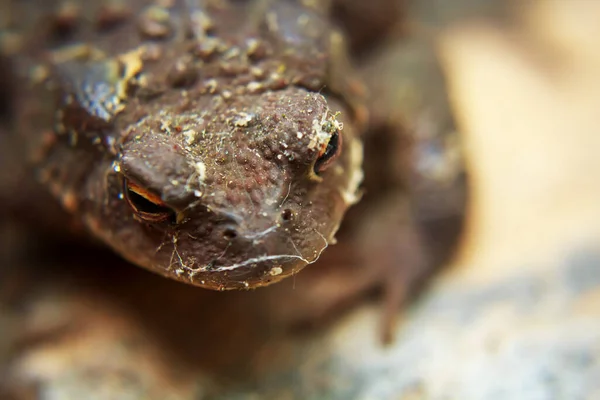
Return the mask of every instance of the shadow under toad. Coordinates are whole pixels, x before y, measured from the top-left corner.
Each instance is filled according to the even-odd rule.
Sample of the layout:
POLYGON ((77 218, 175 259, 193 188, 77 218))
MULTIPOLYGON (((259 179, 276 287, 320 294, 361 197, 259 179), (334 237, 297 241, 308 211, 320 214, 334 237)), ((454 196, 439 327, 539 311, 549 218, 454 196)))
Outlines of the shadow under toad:
MULTIPOLYGON (((323 335, 327 328, 351 302, 323 307, 317 306, 324 301, 311 291, 315 280, 335 269, 324 259, 317 275, 305 272, 272 287, 244 292, 214 292, 168 280, 131 265, 102 248, 83 246, 79 243, 49 244, 42 249, 22 249, 24 256, 12 258, 16 279, 7 279, 0 288, 0 292, 11 292, 10 296, 0 297, 0 301, 16 310, 31 301, 35 294, 48 290, 68 296, 76 292, 75 298, 89 298, 91 303, 101 309, 115 310, 131 322, 135 330, 172 366, 218 383, 233 383, 247 386, 273 372, 294 371, 301 362, 306 362, 305 347, 324 347, 323 335)), ((44 337, 31 340, 21 340, 16 351, 43 342, 44 337)), ((331 285, 344 287, 345 283, 330 276, 326 281, 331 285)), ((324 292, 341 291, 330 285, 324 292)), ((57 338, 55 333, 50 335, 50 340, 57 338)), ((93 308, 86 312, 94 313, 93 308)))

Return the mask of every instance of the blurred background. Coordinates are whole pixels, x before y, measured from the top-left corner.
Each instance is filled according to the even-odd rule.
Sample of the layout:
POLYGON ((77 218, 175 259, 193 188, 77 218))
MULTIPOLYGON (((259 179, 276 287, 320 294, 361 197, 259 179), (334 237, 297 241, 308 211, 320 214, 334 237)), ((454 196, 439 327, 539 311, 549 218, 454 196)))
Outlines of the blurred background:
POLYGON ((600 399, 600 117, 600 2, 585 0, 455 0, 369 1, 337 0, 337 18, 350 32, 352 49, 359 65, 367 65, 379 40, 401 41, 423 36, 442 64, 451 109, 461 136, 471 184, 466 230, 456 257, 398 317, 395 342, 383 347, 379 341, 381 309, 378 297, 367 294, 333 317, 310 324, 291 324, 289 314, 309 314, 313 303, 320 303, 319 291, 310 291, 311 268, 271 288, 239 293, 214 293, 171 282, 131 266, 99 248, 73 243, 46 246, 24 228, 4 222, 0 229, 0 399, 290 399, 600 399))

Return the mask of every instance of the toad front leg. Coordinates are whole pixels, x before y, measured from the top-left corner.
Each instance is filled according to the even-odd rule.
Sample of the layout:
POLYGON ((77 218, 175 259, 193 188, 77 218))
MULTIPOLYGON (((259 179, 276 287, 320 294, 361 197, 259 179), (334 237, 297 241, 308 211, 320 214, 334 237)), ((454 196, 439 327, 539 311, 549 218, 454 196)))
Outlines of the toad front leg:
POLYGON ((380 270, 385 293, 384 340, 389 341, 397 309, 417 285, 451 257, 461 233, 467 196, 467 184, 460 144, 448 98, 443 74, 431 43, 421 40, 410 39, 403 41, 391 41, 362 71, 371 93, 371 127, 366 140, 365 156, 366 190, 364 203, 355 213, 362 219, 354 238, 364 267, 380 270))

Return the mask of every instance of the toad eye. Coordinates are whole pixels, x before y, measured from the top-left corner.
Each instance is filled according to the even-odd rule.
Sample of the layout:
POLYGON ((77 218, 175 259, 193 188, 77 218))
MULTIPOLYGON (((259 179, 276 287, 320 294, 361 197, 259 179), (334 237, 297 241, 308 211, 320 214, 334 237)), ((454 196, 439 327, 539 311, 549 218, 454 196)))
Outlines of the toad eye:
POLYGON ((170 208, 155 194, 150 192, 131 181, 124 178, 124 186, 123 190, 127 202, 137 216, 144 221, 152 223, 156 223, 164 221, 175 216, 175 211, 170 208))
POLYGON ((339 131, 335 131, 330 138, 329 142, 324 150, 319 156, 314 166, 314 171, 317 175, 325 170, 337 157, 340 154, 342 145, 342 139, 341 135, 339 131))

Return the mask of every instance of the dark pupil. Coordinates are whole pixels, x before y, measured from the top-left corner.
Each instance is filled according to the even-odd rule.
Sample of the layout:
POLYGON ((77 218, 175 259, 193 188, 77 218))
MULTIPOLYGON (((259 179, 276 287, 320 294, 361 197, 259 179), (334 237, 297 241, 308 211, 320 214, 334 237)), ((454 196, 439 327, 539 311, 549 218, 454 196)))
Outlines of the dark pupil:
POLYGON ((315 165, 316 172, 318 172, 321 166, 330 159, 337 153, 339 142, 339 135, 336 131, 331 137, 327 145, 327 147, 324 153, 317 161, 315 165))
POLYGON ((149 214, 162 214, 169 213, 170 209, 166 207, 158 205, 152 202, 140 195, 136 193, 131 190, 128 190, 128 197, 130 202, 138 212, 141 212, 149 214))

